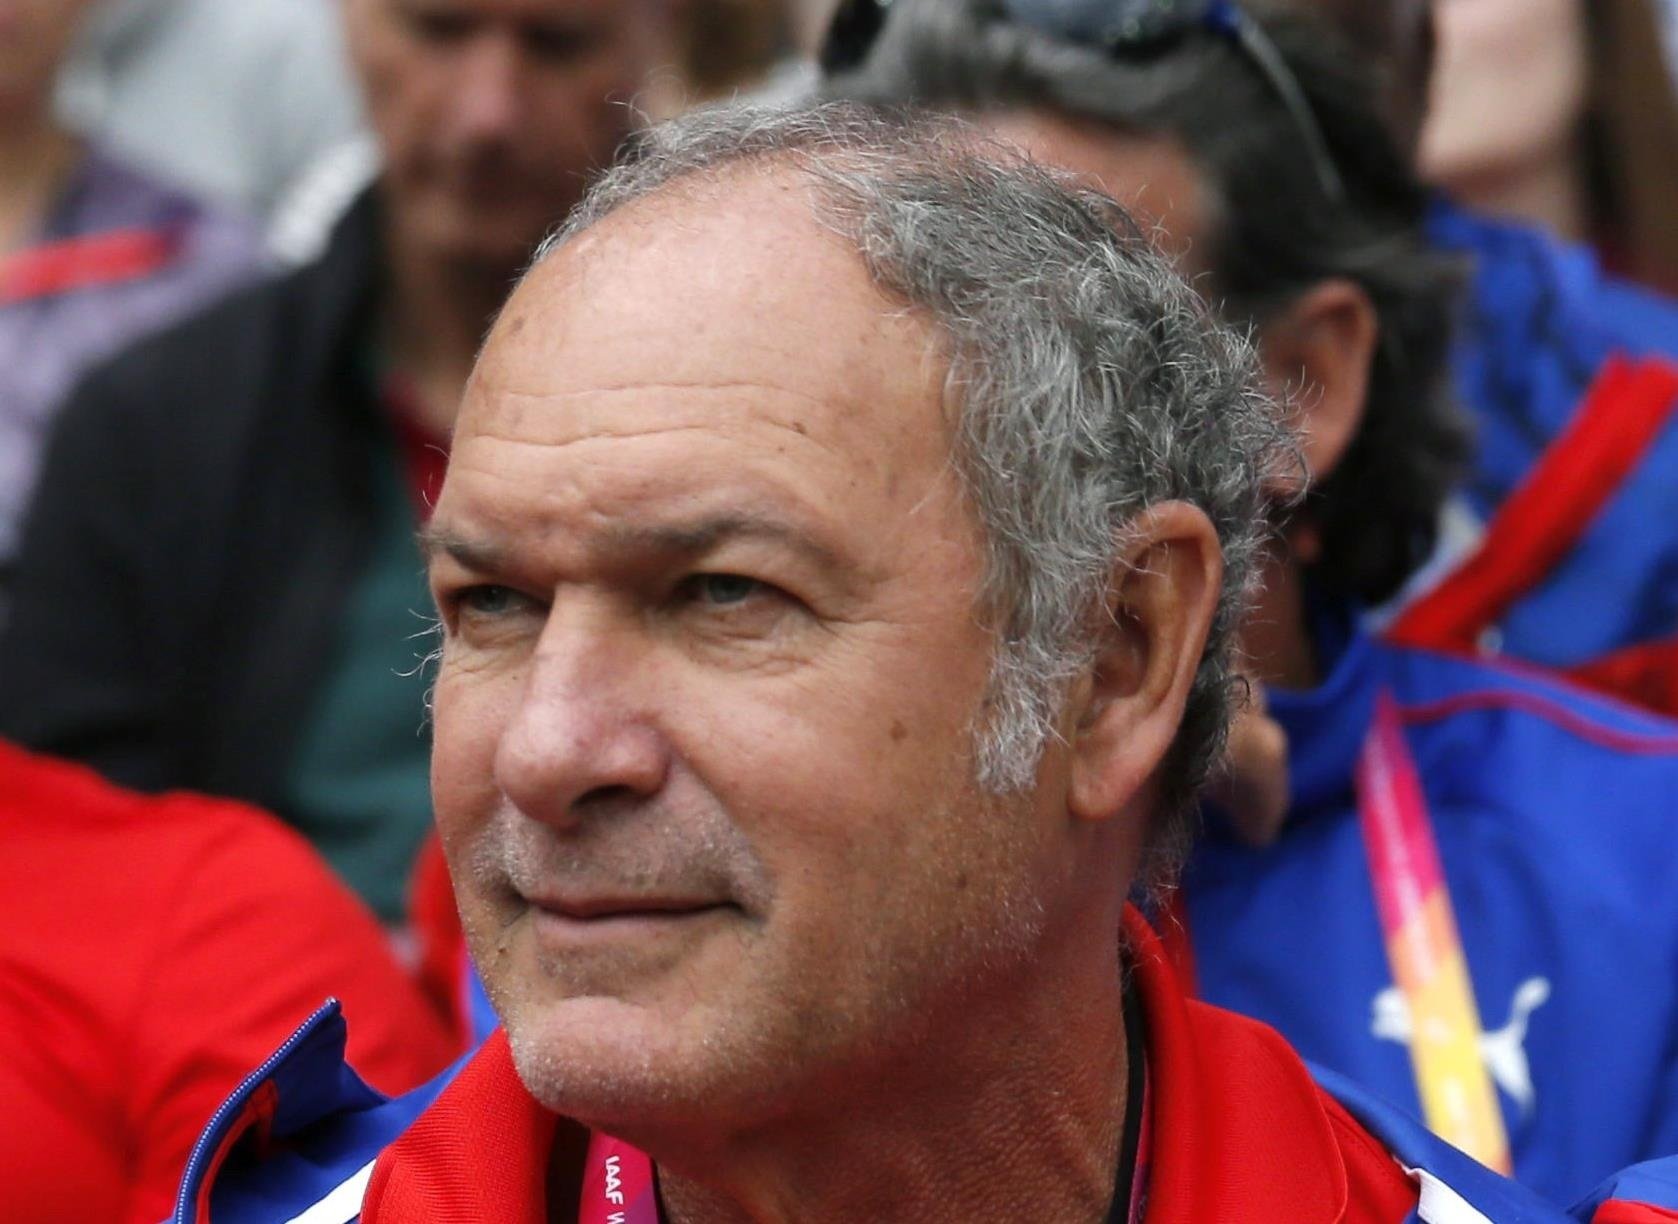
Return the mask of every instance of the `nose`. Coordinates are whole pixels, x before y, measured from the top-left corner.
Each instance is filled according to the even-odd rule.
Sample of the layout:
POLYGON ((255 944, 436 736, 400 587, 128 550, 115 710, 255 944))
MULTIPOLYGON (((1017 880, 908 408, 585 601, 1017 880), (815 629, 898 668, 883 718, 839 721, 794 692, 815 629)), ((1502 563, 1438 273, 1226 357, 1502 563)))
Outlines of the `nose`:
POLYGON ((515 35, 497 30, 483 31, 463 49, 453 97, 447 111, 456 135, 464 141, 479 143, 505 139, 516 131, 522 117, 522 86, 523 64, 520 49, 515 35))
POLYGON ((557 608, 531 661, 518 706, 496 749, 496 780, 503 794, 525 816, 560 828, 576 826, 602 806, 652 797, 664 786, 670 770, 672 749, 642 695, 650 691, 645 660, 635 644, 605 630, 561 623, 557 608))

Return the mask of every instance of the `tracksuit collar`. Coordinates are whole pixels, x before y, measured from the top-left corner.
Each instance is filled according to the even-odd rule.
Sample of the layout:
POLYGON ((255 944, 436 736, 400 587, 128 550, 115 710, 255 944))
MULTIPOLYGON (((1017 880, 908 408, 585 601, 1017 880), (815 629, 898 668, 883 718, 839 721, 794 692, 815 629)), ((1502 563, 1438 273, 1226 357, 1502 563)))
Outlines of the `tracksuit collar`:
MULTIPOLYGON (((1304 1066, 1279 1036, 1260 1025, 1220 1014, 1209 1024, 1209 1008, 1185 998, 1159 940, 1134 908, 1124 918, 1127 954, 1143 1009, 1153 1114, 1146 1224, 1193 1224, 1212 1219, 1237 1219, 1256 1224, 1326 1224, 1344 1217, 1349 1181, 1322 1098, 1304 1066)), ((517 1224, 545 1224, 546 1166, 560 1120, 533 1099, 518 1078, 504 1032, 498 1030, 430 1108, 378 1160, 362 1207, 364 1224, 413 1219, 491 1219, 517 1224)))

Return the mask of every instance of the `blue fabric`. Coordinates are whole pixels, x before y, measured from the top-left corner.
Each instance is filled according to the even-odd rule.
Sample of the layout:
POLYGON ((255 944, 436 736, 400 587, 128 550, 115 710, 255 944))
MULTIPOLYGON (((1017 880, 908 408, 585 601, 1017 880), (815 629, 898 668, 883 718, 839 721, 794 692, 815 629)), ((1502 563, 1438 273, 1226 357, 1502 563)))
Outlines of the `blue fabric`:
POLYGON ((1423 782, 1485 1029, 1494 1033, 1527 1012, 1525 1042, 1505 1041, 1499 1094, 1519 1179, 1553 1201, 1569 1203, 1614 1169, 1678 1150, 1678 855, 1678 726, 1531 676, 1382 643, 1354 633, 1326 663, 1327 679, 1310 693, 1270 692, 1270 709, 1289 736, 1295 804, 1278 844, 1261 852, 1238 844, 1215 813, 1184 881, 1201 997, 1277 1027, 1304 1055, 1420 1116, 1407 1044, 1374 1033, 1376 997, 1392 985, 1357 815, 1353 771, 1378 691, 1387 687, 1404 708, 1478 694, 1500 694, 1500 706, 1464 710, 1407 727, 1407 738, 1423 782), (1522 1055, 1530 1068, 1531 1108, 1519 1101, 1522 1055), (1537 700, 1551 713, 1515 709, 1510 699, 1537 700))
POLYGON ((209 1217, 217 1224, 275 1224, 291 1219, 348 1179, 399 1137, 439 1095, 470 1058, 468 1053, 427 1083, 402 1096, 390 1099, 366 1085, 346 1062, 347 1024, 335 1000, 309 1019, 283 1046, 239 1087, 206 1127, 184 1176, 172 1224, 195 1224, 199 1189, 207 1179, 212 1185, 209 1217), (269 1147, 260 1155, 249 1145, 237 1144, 212 1179, 208 1167, 223 1134, 242 1106, 265 1084, 272 1084, 277 1094, 269 1147))
MULTIPOLYGON (((1587 248, 1555 241, 1532 229, 1472 216, 1440 201, 1429 218, 1434 243, 1472 259, 1472 279, 1455 356, 1456 387, 1478 430, 1478 443, 1466 500, 1481 519, 1493 514, 1575 413, 1609 355, 1678 358, 1678 304, 1606 275, 1587 248)), ((1572 551, 1542 584, 1517 604, 1498 628, 1503 652, 1554 666, 1578 665, 1620 647, 1678 632, 1678 426, 1676 421, 1662 435, 1572 551)))
POLYGON ((1609 1201, 1640 1203, 1678 1211, 1678 1158, 1669 1158, 1648 1162, 1623 1171, 1606 1181, 1575 1206, 1573 1214, 1582 1220, 1589 1220, 1593 1212, 1609 1201))

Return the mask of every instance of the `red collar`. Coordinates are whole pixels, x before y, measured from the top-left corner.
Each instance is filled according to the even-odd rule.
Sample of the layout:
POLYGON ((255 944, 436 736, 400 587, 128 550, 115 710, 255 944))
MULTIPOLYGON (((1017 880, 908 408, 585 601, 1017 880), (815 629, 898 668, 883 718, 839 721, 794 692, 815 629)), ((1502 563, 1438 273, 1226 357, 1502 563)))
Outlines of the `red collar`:
POLYGON ((362 1204, 362 1224, 434 1221, 495 1221, 499 1224, 546 1224, 546 1175, 558 1119, 531 1096, 518 1077, 504 1030, 497 1029, 431 1106, 378 1159, 362 1204))
POLYGON ((1337 1221, 1399 1221, 1414 1208, 1417 1189, 1382 1147, 1317 1086, 1299 1057, 1274 1029, 1186 997, 1160 939, 1133 907, 1125 914, 1124 933, 1147 1024, 1146 1040, 1153 1091, 1152 1158, 1149 1173, 1147 1224, 1195 1224, 1215 1220, 1239 1220, 1247 1224, 1326 1224, 1337 1221))
MULTIPOLYGON (((1247 1224, 1390 1224, 1403 1219, 1416 1204, 1416 1189, 1382 1147, 1316 1085, 1298 1057, 1274 1030, 1185 997, 1158 937, 1133 908, 1123 922, 1128 954, 1145 1014, 1153 1115, 1146 1224, 1200 1224, 1212 1220, 1239 1220, 1247 1224)), ((532 1098, 518 1079, 504 1032, 498 1030, 428 1110, 379 1159, 364 1201, 363 1224, 435 1220, 494 1220, 517 1224, 544 1224, 546 1164, 558 1121, 532 1098)))

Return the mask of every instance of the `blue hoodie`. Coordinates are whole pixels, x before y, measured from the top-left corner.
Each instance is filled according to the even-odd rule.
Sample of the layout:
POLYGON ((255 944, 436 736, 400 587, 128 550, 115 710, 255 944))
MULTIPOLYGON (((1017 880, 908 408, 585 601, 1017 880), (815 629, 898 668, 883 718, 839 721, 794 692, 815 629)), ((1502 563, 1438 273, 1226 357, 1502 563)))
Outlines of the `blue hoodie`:
MULTIPOLYGON (((1588 248, 1557 241, 1533 229, 1474 216, 1440 201, 1429 218, 1430 235, 1438 246, 1473 258, 1473 274, 1454 358, 1456 388, 1477 429, 1477 445, 1463 501, 1482 523, 1501 506, 1572 417, 1611 356, 1678 358, 1678 304, 1605 274, 1588 248)), ((1568 554, 1494 626, 1503 653, 1565 669, 1626 646, 1678 634, 1678 422, 1676 415, 1568 554)))
POLYGON ((1294 802, 1279 842, 1261 851, 1238 844, 1216 813, 1184 880, 1184 906, 1201 998, 1274 1025, 1303 1054, 1420 1117, 1421 1110, 1405 1039, 1409 1016, 1389 970, 1354 793, 1354 770, 1379 692, 1390 691, 1404 714, 1406 739, 1422 781, 1487 1040, 1481 1047, 1506 1121, 1517 1178, 1556 1202, 1569 1202, 1619 1168, 1678 1148, 1678 726, 1532 675, 1384 643, 1343 629, 1324 651, 1325 681, 1311 692, 1271 692, 1270 710, 1289 736, 1294 802))

